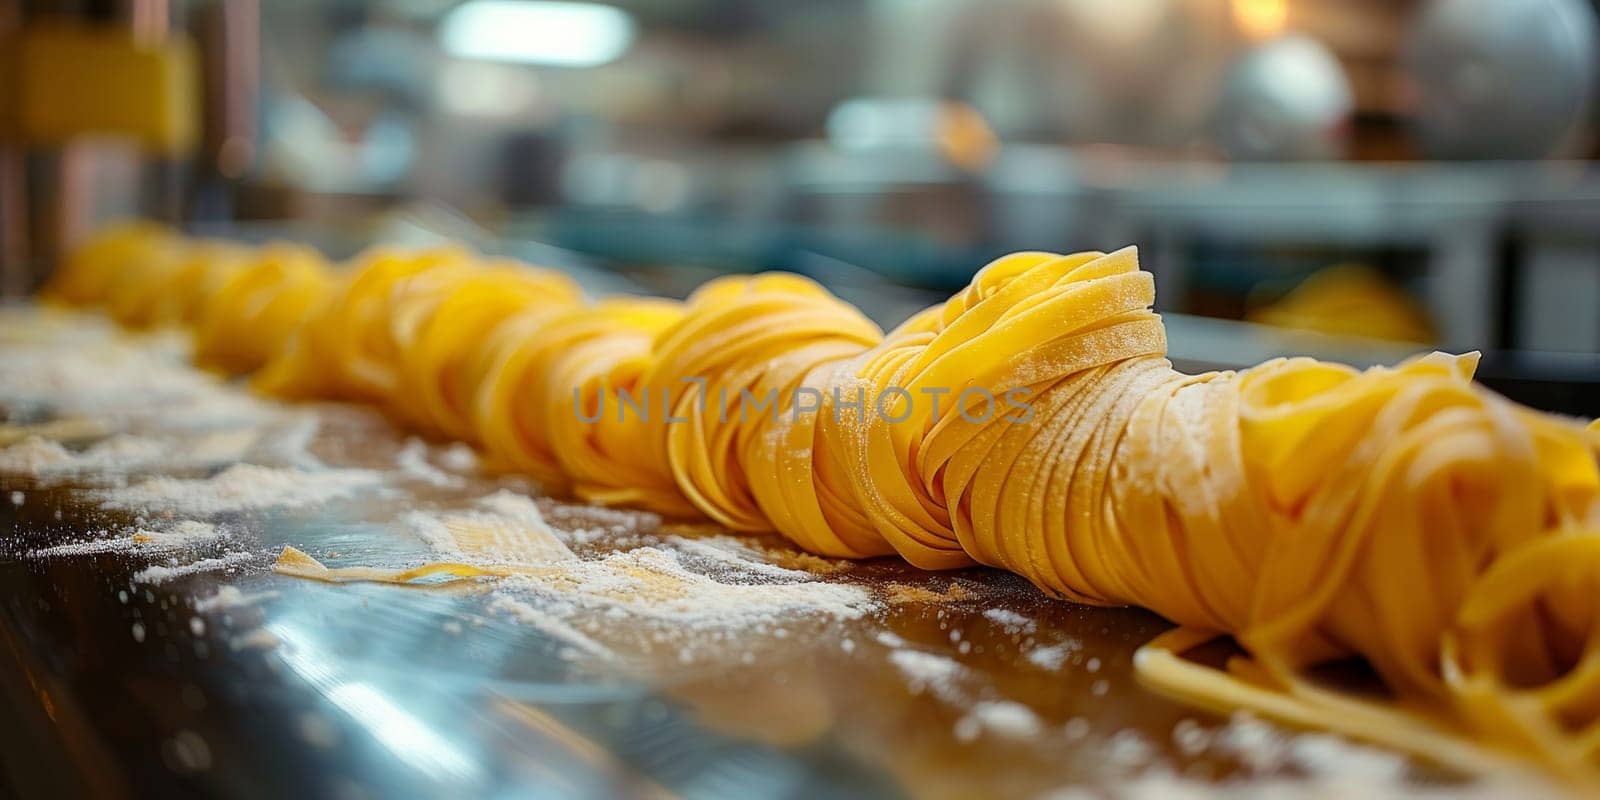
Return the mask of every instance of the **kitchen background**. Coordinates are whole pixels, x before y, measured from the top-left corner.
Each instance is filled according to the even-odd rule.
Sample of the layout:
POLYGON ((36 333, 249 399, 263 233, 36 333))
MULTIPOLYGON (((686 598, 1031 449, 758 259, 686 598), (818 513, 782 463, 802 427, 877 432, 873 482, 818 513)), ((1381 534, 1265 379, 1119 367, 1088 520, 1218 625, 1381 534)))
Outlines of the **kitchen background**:
POLYGON ((230 236, 308 236, 341 257, 374 238, 446 236, 586 271, 604 286, 679 295, 719 272, 785 269, 811 274, 889 325, 962 284, 990 258, 1016 249, 1108 249, 1136 242, 1168 318, 1175 357, 1196 366, 1245 364, 1279 352, 1341 352, 1361 364, 1432 347, 1485 350, 1484 378, 1519 399, 1592 416, 1600 407, 1600 171, 1596 171, 1600 26, 1592 0, 632 0, 610 3, 522 0, 0 2, 0 39, 59 21, 130 28, 150 42, 192 41, 200 122, 193 146, 155 153, 125 136, 8 137, 0 175, 0 236, 8 290, 21 294, 43 278, 59 251, 106 219, 135 212, 230 236), (1357 338, 1279 337, 1275 327, 1357 338))

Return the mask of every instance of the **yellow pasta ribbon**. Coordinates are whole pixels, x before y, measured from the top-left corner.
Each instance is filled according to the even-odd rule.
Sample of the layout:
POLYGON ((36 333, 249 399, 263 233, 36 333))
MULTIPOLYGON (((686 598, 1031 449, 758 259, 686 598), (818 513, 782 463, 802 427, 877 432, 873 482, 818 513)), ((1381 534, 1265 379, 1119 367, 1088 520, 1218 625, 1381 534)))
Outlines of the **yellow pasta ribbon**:
POLYGON ((618 397, 638 394, 638 382, 656 336, 683 316, 680 304, 653 299, 613 298, 587 308, 531 309, 508 319, 483 341, 478 356, 475 426, 487 452, 499 464, 530 475, 554 491, 569 487, 579 496, 598 503, 633 505, 679 516, 693 514, 693 509, 678 491, 669 474, 653 467, 644 445, 649 425, 642 415, 620 414, 618 397), (593 424, 577 424, 581 418, 594 420, 593 424))
POLYGON ((244 266, 228 274, 200 307, 194 324, 195 358, 199 365, 232 375, 253 372, 284 350, 311 314, 315 313, 333 291, 334 281, 330 266, 317 251, 298 245, 274 242, 257 250, 244 266))
MULTIPOLYGON (((41 292, 42 299, 67 305, 106 307, 111 298, 114 282, 131 271, 141 271, 164 262, 166 252, 182 243, 181 237, 163 226, 145 221, 128 221, 109 226, 99 232, 86 243, 69 253, 58 267, 51 281, 41 292)), ((163 289, 160 281, 146 279, 139 282, 163 289)))
POLYGON ((763 447, 762 437, 782 436, 783 417, 795 418, 793 387, 814 367, 854 355, 882 338, 876 325, 808 279, 784 273, 747 277, 727 277, 709 283, 690 296, 685 317, 656 340, 650 365, 640 382, 654 408, 648 414, 658 432, 646 440, 661 473, 668 474, 701 512, 732 530, 750 532, 774 529, 758 503, 751 482, 770 476, 762 467, 770 464, 774 454, 763 447))

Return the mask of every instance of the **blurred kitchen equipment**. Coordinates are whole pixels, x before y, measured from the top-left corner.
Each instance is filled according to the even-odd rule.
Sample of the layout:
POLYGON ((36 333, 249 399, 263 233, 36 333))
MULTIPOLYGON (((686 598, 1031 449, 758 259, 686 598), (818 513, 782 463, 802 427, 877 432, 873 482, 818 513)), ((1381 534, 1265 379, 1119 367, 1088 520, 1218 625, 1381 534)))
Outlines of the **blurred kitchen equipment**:
POLYGON ((1338 61, 1325 46, 1306 36, 1288 35, 1265 42, 1244 54, 1227 75, 1218 110, 1218 137, 1227 154, 1240 160, 1295 160, 1336 158, 1342 153, 1344 136, 1353 106, 1351 87, 1338 61))
POLYGON ((68 244, 108 217, 137 214, 175 221, 184 216, 216 217, 226 213, 226 201, 219 192, 197 193, 195 187, 219 188, 218 178, 237 178, 253 158, 255 90, 257 80, 259 0, 214 0, 186 5, 197 39, 174 26, 174 8, 164 0, 130 0, 120 3, 11 3, 0 9, 0 53, 11 55, 0 67, 0 235, 0 294, 21 294, 40 282, 68 244))
POLYGON ((12 6, 8 25, 0 25, 0 51, 10 56, 0 68, 0 91, 6 98, 0 131, 7 153, 0 167, 11 190, 0 204, 6 223, 0 224, 5 294, 26 292, 58 256, 64 244, 91 223, 92 203, 112 193, 93 176, 111 158, 80 146, 92 136, 115 135, 153 159, 169 159, 194 149, 199 136, 197 56, 190 40, 169 30, 166 3, 135 1, 117 9, 94 5, 77 15, 49 14, 12 6))
POLYGON ((872 4, 877 29, 866 83, 873 94, 954 98, 971 104, 1005 141, 1116 142, 1161 147, 1187 147, 1203 138, 1222 74, 1233 54, 1231 22, 1222 5, 1168 0, 1012 0, 954 0, 948 3, 878 0, 872 4))
POLYGON ((1595 11, 1585 0, 1433 0, 1423 10, 1412 33, 1408 57, 1414 88, 1416 132, 1424 151, 1431 157, 1453 159, 1533 159, 1577 153, 1584 139, 1600 63, 1595 11))

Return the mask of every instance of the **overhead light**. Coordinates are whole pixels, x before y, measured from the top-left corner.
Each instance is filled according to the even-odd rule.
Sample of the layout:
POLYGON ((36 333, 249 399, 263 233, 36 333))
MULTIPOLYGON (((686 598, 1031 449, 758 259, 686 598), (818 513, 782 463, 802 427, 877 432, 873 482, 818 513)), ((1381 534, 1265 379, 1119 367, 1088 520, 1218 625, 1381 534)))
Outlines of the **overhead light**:
POLYGON ((613 61, 626 52, 636 36, 636 24, 628 13, 610 6, 589 3, 554 0, 471 0, 453 9, 444 19, 439 29, 439 40, 446 53, 457 58, 569 67, 593 67, 613 61))
POLYGON ((1256 39, 1265 39, 1277 35, 1285 29, 1289 13, 1288 0, 1233 0, 1232 6, 1234 17, 1239 28, 1246 36, 1256 39))

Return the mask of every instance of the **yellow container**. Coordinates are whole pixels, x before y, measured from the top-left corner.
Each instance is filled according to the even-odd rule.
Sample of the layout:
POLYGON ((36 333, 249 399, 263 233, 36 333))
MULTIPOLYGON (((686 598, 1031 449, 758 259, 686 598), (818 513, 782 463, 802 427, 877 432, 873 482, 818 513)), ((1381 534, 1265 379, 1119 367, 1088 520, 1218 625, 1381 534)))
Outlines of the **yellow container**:
POLYGON ((191 41, 177 33, 156 44, 137 41, 130 29, 53 21, 31 25, 21 30, 14 43, 7 63, 0 68, 9 72, 0 93, 0 104, 9 109, 0 120, 0 124, 30 144, 59 145, 84 135, 103 134, 129 136, 149 151, 174 156, 193 150, 199 138, 199 81, 196 51, 191 41))

